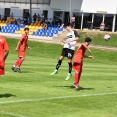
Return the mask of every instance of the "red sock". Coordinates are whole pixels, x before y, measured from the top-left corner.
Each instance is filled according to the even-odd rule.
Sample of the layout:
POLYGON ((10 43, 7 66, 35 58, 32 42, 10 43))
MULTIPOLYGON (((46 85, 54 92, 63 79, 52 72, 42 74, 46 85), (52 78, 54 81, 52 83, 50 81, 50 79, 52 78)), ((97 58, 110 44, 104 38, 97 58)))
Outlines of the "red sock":
POLYGON ((78 73, 78 84, 80 80, 81 73, 78 73))
POLYGON ((21 58, 18 64, 18 67, 20 67, 23 61, 21 58))
POLYGON ((16 67, 19 63, 20 59, 16 60, 16 62, 14 64, 16 67))
POLYGON ((79 73, 75 72, 74 77, 74 83, 77 84, 79 83, 80 79, 81 73, 79 73))
POLYGON ((77 84, 78 84, 78 74, 79 73, 75 72, 74 77, 74 83, 77 84))

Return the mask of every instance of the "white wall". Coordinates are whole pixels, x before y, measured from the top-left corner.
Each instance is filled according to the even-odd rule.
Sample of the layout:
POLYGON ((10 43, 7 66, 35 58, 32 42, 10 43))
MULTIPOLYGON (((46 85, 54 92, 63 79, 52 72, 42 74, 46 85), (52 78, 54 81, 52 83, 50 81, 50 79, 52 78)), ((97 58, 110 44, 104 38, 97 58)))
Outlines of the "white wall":
MULTIPOLYGON (((72 11, 75 10, 83 10, 83 12, 86 12, 97 13, 97 11, 107 11, 107 13, 114 14, 116 14, 117 12, 117 8, 116 10, 117 4, 117 0, 71 0, 72 2, 72 11)), ((56 10, 65 11, 70 11, 70 0, 51 0, 51 4, 49 5, 32 5, 32 16, 35 12, 36 13, 41 15, 43 11, 44 10, 48 10, 48 18, 53 18, 53 11, 58 11, 56 10)), ((11 8, 11 12, 11 13, 15 14, 13 15, 18 17, 21 16, 22 18, 23 14, 23 9, 28 9, 30 8, 29 4, 21 4, 9 3, 5 3, 5 4, 0 2, 0 14, 3 15, 4 15, 4 8, 11 8), (20 7, 18 8, 12 8, 13 7, 20 7)))
MULTIPOLYGON (((15 15, 13 16, 17 16, 14 18, 18 18, 23 16, 23 9, 30 9, 30 5, 28 4, 20 4, 16 3, 18 4, 12 3, 5 3, 5 4, 0 2, 0 14, 3 15, 4 15, 4 8, 10 8, 11 9, 10 14, 12 13, 15 15), (15 8, 16 7, 18 8, 15 8)), ((35 13, 39 14, 38 13, 41 15, 43 12, 43 10, 47 10, 50 12, 48 14, 49 18, 53 18, 53 12, 50 7, 49 5, 38 5, 34 4, 33 6, 32 4, 32 15, 35 13)))
POLYGON ((83 0, 83 4, 81 8, 83 11, 84 12, 91 12, 96 13, 98 11, 106 11, 108 13, 116 14, 117 13, 116 9, 117 11, 116 6, 117 8, 117 0, 83 0))

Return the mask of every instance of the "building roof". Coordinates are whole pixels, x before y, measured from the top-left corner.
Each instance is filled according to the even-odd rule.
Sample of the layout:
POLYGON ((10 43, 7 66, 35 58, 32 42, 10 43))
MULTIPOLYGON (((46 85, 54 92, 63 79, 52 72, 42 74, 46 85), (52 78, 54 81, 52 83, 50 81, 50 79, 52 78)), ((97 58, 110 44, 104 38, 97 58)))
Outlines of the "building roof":
MULTIPOLYGON (((4 3, 2 2, 7 3, 17 3, 30 4, 30 0, 0 0, 0 2, 1 2, 4 3)), ((32 0, 32 4, 50 4, 51 0, 32 0)))

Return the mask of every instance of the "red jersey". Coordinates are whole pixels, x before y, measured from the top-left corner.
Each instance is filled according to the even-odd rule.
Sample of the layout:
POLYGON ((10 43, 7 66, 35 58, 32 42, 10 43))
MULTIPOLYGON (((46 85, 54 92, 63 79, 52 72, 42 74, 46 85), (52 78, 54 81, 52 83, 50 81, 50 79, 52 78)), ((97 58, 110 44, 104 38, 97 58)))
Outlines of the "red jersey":
POLYGON ((28 38, 29 37, 25 34, 24 33, 20 39, 20 45, 19 50, 24 51, 26 50, 27 42, 28 38))
POLYGON ((84 43, 80 45, 74 56, 74 63, 81 63, 82 64, 83 59, 86 49, 83 45, 84 44, 86 43, 84 43))
POLYGON ((8 51, 9 50, 7 42, 5 38, 1 36, 0 37, 0 67, 4 67, 4 51, 8 51))

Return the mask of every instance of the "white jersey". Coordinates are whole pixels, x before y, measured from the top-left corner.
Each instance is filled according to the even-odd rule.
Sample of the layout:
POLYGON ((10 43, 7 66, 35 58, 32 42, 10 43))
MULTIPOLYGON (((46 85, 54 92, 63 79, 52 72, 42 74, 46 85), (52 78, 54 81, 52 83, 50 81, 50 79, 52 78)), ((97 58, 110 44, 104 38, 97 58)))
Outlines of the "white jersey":
POLYGON ((72 49, 70 50, 75 50, 76 41, 74 41, 69 44, 67 43, 70 41, 76 38, 77 37, 79 37, 78 33, 76 32, 78 31, 73 30, 73 31, 68 33, 67 36, 66 43, 65 41, 64 48, 72 49))

